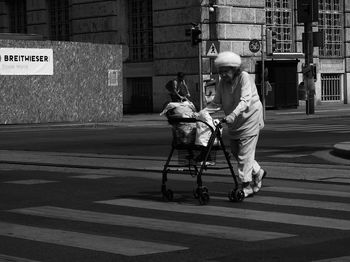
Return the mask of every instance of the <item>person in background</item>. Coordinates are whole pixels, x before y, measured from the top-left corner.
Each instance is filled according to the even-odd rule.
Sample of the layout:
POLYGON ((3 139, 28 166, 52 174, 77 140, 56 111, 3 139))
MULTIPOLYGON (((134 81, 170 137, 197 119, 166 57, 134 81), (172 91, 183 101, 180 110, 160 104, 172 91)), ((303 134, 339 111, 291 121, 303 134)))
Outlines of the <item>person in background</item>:
POLYGON ((172 80, 167 83, 166 88, 168 89, 172 102, 180 102, 186 100, 190 97, 190 95, 187 84, 186 85, 185 77, 184 73, 180 72, 177 73, 177 78, 172 80))
POLYGON ((255 159, 255 153, 260 131, 264 126, 263 115, 263 108, 255 84, 247 72, 243 71, 241 67, 241 59, 239 55, 229 51, 224 52, 219 53, 214 63, 218 70, 220 78, 214 99, 206 108, 206 110, 213 111, 222 109, 225 114, 224 122, 227 123, 230 140, 231 151, 238 163, 238 175, 242 183, 245 197, 251 196, 262 188, 262 180, 266 175, 266 171, 262 169, 255 159))

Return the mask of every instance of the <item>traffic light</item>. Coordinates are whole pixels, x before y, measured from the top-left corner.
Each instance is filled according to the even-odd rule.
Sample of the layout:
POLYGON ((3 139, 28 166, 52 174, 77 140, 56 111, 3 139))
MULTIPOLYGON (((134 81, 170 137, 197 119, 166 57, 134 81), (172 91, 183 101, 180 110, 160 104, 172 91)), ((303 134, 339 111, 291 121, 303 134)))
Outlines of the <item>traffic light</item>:
POLYGON ((193 46, 196 46, 197 45, 202 41, 201 36, 202 32, 199 28, 198 26, 193 26, 191 29, 191 42, 193 46))
POLYGON ((267 29, 266 32, 266 54, 271 56, 276 49, 277 45, 276 32, 272 31, 271 29, 267 29))
POLYGON ((319 1, 317 0, 297 0, 297 19, 298 23, 316 22, 318 21, 319 7, 319 1))

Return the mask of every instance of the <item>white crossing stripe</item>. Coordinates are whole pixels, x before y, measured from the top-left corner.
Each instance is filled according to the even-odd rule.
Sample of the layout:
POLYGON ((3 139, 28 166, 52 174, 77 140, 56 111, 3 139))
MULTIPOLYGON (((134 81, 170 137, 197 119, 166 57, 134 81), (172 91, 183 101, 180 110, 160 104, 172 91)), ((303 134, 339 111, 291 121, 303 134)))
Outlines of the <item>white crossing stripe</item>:
POLYGON ((41 207, 36 207, 8 210, 11 212, 29 215, 33 215, 54 218, 88 222, 112 225, 133 227, 179 233, 200 236, 243 241, 258 241, 296 236, 289 234, 256 230, 245 229, 234 227, 212 225, 168 220, 157 219, 142 217, 137 217, 122 215, 70 209, 48 206, 43 206, 41 207))
POLYGON ((110 178, 113 176, 104 175, 90 174, 88 175, 83 175, 71 176, 71 178, 87 179, 99 179, 110 178))
POLYGON ((350 260, 350 256, 343 256, 345 257, 340 257, 325 259, 317 260, 317 261, 315 260, 311 262, 349 262, 350 260))
POLYGON ((350 192, 338 191, 325 190, 315 189, 302 188, 288 187, 264 187, 263 189, 264 191, 273 192, 287 193, 298 194, 308 194, 317 195, 330 196, 339 197, 350 198, 350 192))
POLYGON ((342 134, 346 133, 350 133, 350 128, 347 129, 349 130, 344 131, 346 130, 342 131, 335 131, 332 133, 342 134))
POLYGON ((54 183, 58 181, 47 180, 39 179, 28 179, 24 180, 16 180, 3 182, 6 183, 15 184, 30 185, 41 184, 50 183, 54 183))
POLYGON ((291 153, 293 154, 282 154, 270 155, 267 157, 278 158, 292 158, 290 159, 301 157, 308 156, 308 154, 295 154, 291 153))
POLYGON ((60 230, 29 226, 0 222, 0 235, 8 237, 19 238, 29 240, 74 247, 123 255, 128 256, 134 256, 182 250, 188 249, 187 247, 157 243, 113 237, 87 234, 60 230))
POLYGON ((5 255, 4 254, 0 254, 0 262, 40 262, 36 260, 32 260, 24 258, 17 257, 5 255))
POLYGON ((149 201, 130 199, 112 199, 114 200, 97 201, 97 203, 130 207, 177 212, 193 214, 207 215, 224 217, 246 219, 269 222, 297 225, 342 230, 350 230, 350 220, 337 219, 331 218, 308 216, 285 213, 260 211, 236 208, 233 206, 232 208, 207 205, 205 206, 192 205, 175 203, 165 203, 153 201, 149 201))
MULTIPOLYGON (((253 198, 248 198, 243 201, 245 202, 249 202, 265 204, 273 205, 286 206, 302 207, 309 208, 313 208, 329 210, 338 211, 343 211, 350 212, 350 204, 346 203, 335 202, 321 201, 314 200, 298 199, 287 198, 275 197, 259 196, 257 196, 253 198)), ((228 198, 226 197, 218 197, 212 196, 211 199, 215 199, 224 200, 228 198)))
POLYGON ((275 131, 292 131, 313 132, 322 132, 343 133, 350 133, 350 126, 348 125, 339 125, 335 124, 331 125, 325 124, 307 124, 303 125, 299 124, 285 124, 281 125, 273 124, 269 124, 271 125, 267 125, 264 127, 268 130, 275 131))

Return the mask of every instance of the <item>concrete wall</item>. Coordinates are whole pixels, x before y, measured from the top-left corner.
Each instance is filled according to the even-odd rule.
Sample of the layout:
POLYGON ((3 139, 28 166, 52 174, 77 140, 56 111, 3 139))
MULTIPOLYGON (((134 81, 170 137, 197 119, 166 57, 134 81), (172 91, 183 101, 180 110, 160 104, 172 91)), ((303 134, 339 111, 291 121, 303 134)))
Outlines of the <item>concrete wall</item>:
POLYGON ((0 76, 0 124, 44 123, 53 122, 78 122, 82 123, 120 121, 122 117, 122 48, 118 45, 104 45, 84 43, 70 42, 32 41, 0 40, 0 47, 23 48, 53 48, 54 75, 45 76, 0 76), (118 86, 108 86, 108 70, 118 70, 118 86))

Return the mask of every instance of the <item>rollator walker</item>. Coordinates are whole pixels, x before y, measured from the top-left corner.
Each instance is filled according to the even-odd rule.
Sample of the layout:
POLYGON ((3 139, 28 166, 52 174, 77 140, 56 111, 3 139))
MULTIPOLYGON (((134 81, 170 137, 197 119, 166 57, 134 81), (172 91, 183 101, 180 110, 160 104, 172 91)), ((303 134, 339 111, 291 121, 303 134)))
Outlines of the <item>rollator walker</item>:
POLYGON ((212 151, 217 151, 222 150, 224 156, 233 179, 234 185, 233 189, 228 194, 229 200, 233 202, 240 202, 244 200, 244 193, 241 184, 236 176, 230 161, 230 155, 227 151, 222 138, 222 124, 225 120, 222 120, 212 126, 207 122, 194 118, 168 117, 168 122, 173 128, 173 138, 170 152, 163 169, 162 174, 162 182, 161 191, 164 200, 171 201, 173 200, 174 194, 172 190, 167 188, 166 184, 168 179, 168 173, 175 168, 183 167, 188 168, 189 173, 194 177, 196 177, 197 183, 197 188, 193 189, 194 198, 198 199, 199 203, 203 205, 207 204, 210 199, 208 187, 203 186, 202 175, 205 170, 212 169, 223 169, 223 168, 211 166, 208 165, 212 151), (177 126, 183 124, 195 123, 200 122, 206 125, 210 130, 211 134, 207 146, 199 146, 194 143, 194 141, 189 143, 180 143, 175 130, 177 126), (176 165, 170 164, 175 150, 188 152, 185 159, 185 163, 176 165), (194 152, 198 152, 202 157, 200 162, 197 162, 195 158, 194 152))

